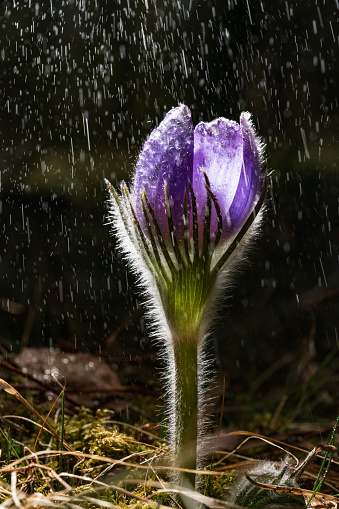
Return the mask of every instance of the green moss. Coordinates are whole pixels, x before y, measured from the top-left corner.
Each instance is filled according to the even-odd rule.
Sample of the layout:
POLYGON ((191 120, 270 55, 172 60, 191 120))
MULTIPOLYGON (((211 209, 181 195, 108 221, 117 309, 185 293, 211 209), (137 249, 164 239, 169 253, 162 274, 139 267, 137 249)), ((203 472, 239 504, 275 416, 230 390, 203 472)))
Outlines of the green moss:
MULTIPOLYGON (((104 422, 111 417, 111 413, 99 411, 94 415, 89 409, 83 407, 79 408, 76 408, 76 414, 72 416, 65 416, 64 431, 66 441, 70 443, 76 449, 85 452, 89 452, 88 448, 84 451, 84 437, 88 431, 90 429, 104 422)), ((59 434, 61 430, 61 423, 59 423, 59 434)))
MULTIPOLYGON (((132 507, 135 509, 139 508, 148 509, 154 509, 154 507, 137 499, 126 495, 115 489, 103 489, 105 490, 95 489, 92 485, 88 485, 77 488, 74 493, 102 501, 110 503, 116 506, 125 509, 132 507)), ((150 495, 154 492, 154 489, 140 484, 133 491, 134 494, 143 498, 150 495)), ((170 498, 166 493, 156 494, 155 501, 161 504, 170 505, 170 498)), ((88 509, 97 508, 98 506, 94 503, 83 501, 80 506, 88 509)))
POLYGON ((202 476, 201 481, 201 485, 203 494, 209 497, 216 498, 223 500, 225 499, 228 490, 230 489, 234 482, 235 478, 234 476, 235 470, 232 470, 228 475, 215 477, 209 476, 202 476))
POLYGON ((132 453, 142 449, 134 439, 120 432, 116 429, 108 430, 98 423, 95 427, 88 429, 83 438, 84 447, 90 454, 109 457, 113 457, 116 459, 120 459, 132 453))
MULTIPOLYGON (((124 494, 116 490, 105 489, 101 490, 93 488, 93 485, 85 485, 76 488, 73 493, 81 496, 93 498, 102 501, 104 501, 123 508, 127 507, 129 500, 124 494)), ((81 504, 81 506, 87 509, 96 508, 99 506, 94 503, 84 501, 81 504)))
MULTIPOLYGON (((145 451, 148 448, 136 440, 132 437, 120 432, 117 425, 113 427, 106 422, 112 418, 111 412, 107 410, 99 410, 94 416, 88 409, 80 408, 77 414, 71 417, 65 417, 65 439, 76 449, 85 453, 117 459, 121 459, 132 454, 145 451)), ((92 464, 96 461, 89 460, 88 464, 92 464)))

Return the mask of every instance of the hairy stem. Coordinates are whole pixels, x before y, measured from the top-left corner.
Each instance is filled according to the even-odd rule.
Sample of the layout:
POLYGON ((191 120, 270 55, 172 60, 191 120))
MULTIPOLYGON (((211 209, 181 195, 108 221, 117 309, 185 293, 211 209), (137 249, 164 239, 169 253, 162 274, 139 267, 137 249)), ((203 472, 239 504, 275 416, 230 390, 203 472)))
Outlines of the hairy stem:
MULTIPOLYGON (((173 437, 174 439, 175 467, 193 470, 196 470, 197 464, 197 446, 198 426, 197 419, 198 415, 197 411, 198 403, 198 370, 197 361, 198 347, 197 342, 175 341, 173 345, 175 366, 175 385, 174 414, 174 424, 173 437)), ((183 487, 194 489, 195 485, 195 473, 178 472, 176 476, 176 482, 183 487)))

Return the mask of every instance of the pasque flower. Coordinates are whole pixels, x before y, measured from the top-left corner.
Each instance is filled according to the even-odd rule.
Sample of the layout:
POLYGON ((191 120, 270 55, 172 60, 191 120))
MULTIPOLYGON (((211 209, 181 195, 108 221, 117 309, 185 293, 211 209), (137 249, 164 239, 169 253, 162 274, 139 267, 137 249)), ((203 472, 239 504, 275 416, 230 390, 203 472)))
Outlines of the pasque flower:
MULTIPOLYGON (((151 300, 150 316, 156 316, 156 336, 163 338, 168 349, 169 371, 172 375, 170 390, 172 394, 171 424, 172 446, 177 466, 196 469, 196 443, 199 433, 197 421, 202 409, 197 387, 202 383, 199 371, 202 342, 210 326, 216 301, 235 261, 239 259, 259 223, 266 189, 265 180, 261 174, 263 147, 254 130, 248 113, 241 113, 239 124, 221 117, 209 123, 200 122, 194 130, 189 108, 183 105, 171 110, 157 128, 152 131, 137 161, 131 191, 123 182, 120 194, 108 183, 111 195, 112 222, 123 250, 140 279, 151 300)), ((178 477, 181 482, 194 482, 194 476, 178 477)))
MULTIPOLYGON (((252 210, 261 192, 260 174, 261 166, 261 145, 253 130, 248 113, 241 113, 240 125, 233 121, 219 118, 207 124, 201 121, 194 130, 190 112, 185 105, 171 110, 157 129, 153 131, 145 144, 137 162, 133 189, 135 209, 139 220, 147 232, 140 193, 146 192, 150 204, 153 209, 163 236, 168 239, 170 235, 165 192, 165 183, 170 201, 174 232, 179 243, 183 242, 185 234, 184 219, 186 215, 184 206, 185 198, 190 204, 188 216, 189 237, 193 237, 192 193, 196 202, 198 217, 198 224, 203 224, 205 218, 208 195, 213 200, 210 223, 210 241, 220 234, 222 241, 228 241, 240 228, 252 210)), ((201 228, 200 238, 204 230, 201 228)))

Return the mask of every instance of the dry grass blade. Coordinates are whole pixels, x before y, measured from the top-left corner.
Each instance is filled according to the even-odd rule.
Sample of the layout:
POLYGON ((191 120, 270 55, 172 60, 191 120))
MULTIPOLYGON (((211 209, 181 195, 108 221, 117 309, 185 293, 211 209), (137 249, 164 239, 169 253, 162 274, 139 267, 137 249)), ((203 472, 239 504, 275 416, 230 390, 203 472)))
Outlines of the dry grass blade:
MULTIPOLYGON (((44 457, 52 458, 57 457, 61 454, 66 457, 69 456, 73 456, 79 459, 90 459, 104 463, 112 464, 114 466, 118 465, 143 470, 149 470, 149 465, 145 465, 127 462, 123 460, 119 460, 103 456, 75 451, 70 451, 55 450, 51 451, 41 451, 24 456, 19 459, 14 460, 8 465, 3 466, 0 470, 0 474, 3 474, 7 472, 11 472, 13 468, 23 463, 39 457, 44 457)), ((221 472, 210 470, 192 470, 181 468, 177 468, 167 465, 152 465, 152 469, 156 471, 176 471, 192 473, 204 476, 220 476, 225 475, 221 472)))
POLYGON ((46 471, 48 476, 49 477, 58 481, 63 487, 66 492, 71 492, 73 488, 65 482, 62 478, 63 476, 58 474, 54 469, 48 466, 44 465, 40 463, 33 463, 33 462, 26 466, 19 466, 21 467, 17 469, 21 473, 25 471, 30 471, 35 468, 39 470, 40 471, 46 471))
MULTIPOLYGON (((51 407, 47 415, 44 420, 43 425, 38 434, 35 441, 34 448, 34 452, 36 448, 39 438, 43 429, 44 429, 47 422, 47 420, 52 412, 56 404, 61 397, 64 393, 66 386, 66 382, 65 377, 61 377, 64 378, 64 384, 61 391, 51 407)), ((59 385, 61 385, 57 379, 56 380, 55 374, 52 374, 53 377, 59 385)), ((62 439, 61 442, 64 443, 64 439, 62 439)))
MULTIPOLYGON (((6 392, 14 396, 43 422, 43 427, 47 428, 54 437, 61 443, 61 438, 55 430, 37 410, 12 386, 2 379, 0 379, 0 389, 2 389, 6 392)), ((77 454, 75 450, 64 440, 63 443, 66 449, 71 452, 77 454)))
POLYGON ((74 502, 81 504, 85 502, 89 502, 98 506, 112 508, 116 508, 117 505, 109 502, 88 496, 88 490, 85 494, 74 493, 74 489, 61 478, 67 477, 91 483, 82 487, 98 492, 101 490, 112 490, 120 493, 130 498, 135 499, 150 506, 156 507, 160 509, 171 509, 167 506, 140 496, 124 488, 92 479, 93 478, 67 473, 57 474, 54 469, 40 464, 31 463, 25 467, 21 467, 13 470, 13 463, 11 466, 11 490, 3 489, 0 493, 6 496, 6 501, 0 506, 9 508, 14 507, 22 508, 23 506, 27 509, 31 507, 58 507, 63 506, 72 507, 82 507, 77 505, 75 506, 74 502), (34 468, 43 469, 47 472, 48 476, 58 481, 65 491, 56 493, 52 491, 46 496, 40 493, 28 494, 18 488, 17 471, 21 473, 25 470, 30 470, 34 468))
POLYGON ((15 504, 15 506, 20 508, 21 506, 20 499, 19 501, 17 490, 17 475, 16 471, 12 471, 11 476, 11 492, 14 504, 15 504))
POLYGON ((88 496, 88 490, 94 490, 96 493, 102 490, 109 490, 118 492, 132 499, 135 499, 150 506, 156 507, 159 509, 171 509, 167 506, 140 496, 122 487, 97 481, 85 476, 80 476, 66 473, 58 475, 53 469, 49 469, 51 475, 65 486, 65 491, 56 493, 53 492, 46 496, 34 493, 30 496, 23 492, 17 489, 16 480, 17 482, 16 471, 12 471, 12 492, 11 490, 12 500, 16 507, 22 508, 23 504, 25 508, 31 507, 62 506, 65 504, 68 507, 75 507, 72 503, 76 502, 81 503, 88 502, 103 507, 116 508, 117 505, 100 499, 88 496), (69 486, 66 482, 61 479, 61 476, 67 476, 71 478, 89 482, 90 484, 83 487, 88 489, 82 494, 77 493, 72 495, 73 488, 69 486), (97 486, 92 487, 93 483, 97 486), (39 501, 36 500, 38 495, 39 501))
POLYGON ((255 433, 248 432, 242 431, 237 432, 232 432, 225 435, 227 436, 242 435, 244 434, 249 435, 239 444, 231 451, 224 455, 218 462, 214 463, 214 467, 226 460, 228 458, 232 456, 243 447, 243 445, 252 439, 256 439, 264 442, 277 448, 281 450, 286 454, 290 455, 293 458, 297 466, 299 463, 299 461, 295 455, 289 451, 284 448, 289 445, 274 439, 270 439, 270 440, 263 436, 255 433))
MULTIPOLYGON (((212 507, 215 509, 221 508, 242 509, 247 509, 240 505, 234 504, 230 502, 218 499, 204 495, 196 491, 184 489, 180 489, 178 486, 174 488, 170 487, 168 488, 160 489, 152 495, 164 493, 169 494, 179 494, 183 496, 187 497, 200 503, 207 507, 212 507)), ((150 486, 156 486, 158 483, 151 483, 150 486)))

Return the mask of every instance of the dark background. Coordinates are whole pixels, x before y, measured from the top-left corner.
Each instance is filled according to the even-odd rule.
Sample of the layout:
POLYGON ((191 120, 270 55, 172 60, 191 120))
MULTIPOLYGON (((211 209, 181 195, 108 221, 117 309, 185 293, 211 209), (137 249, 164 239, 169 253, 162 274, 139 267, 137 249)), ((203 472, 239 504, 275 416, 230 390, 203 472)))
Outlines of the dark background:
POLYGON ((216 1, 100 0, 4 0, 0 5, 0 342, 3 353, 21 350, 21 346, 56 346, 100 353, 113 360, 137 354, 142 358, 125 383, 148 383, 152 377, 152 366, 144 360, 151 353, 157 353, 144 326, 142 302, 134 281, 117 252, 106 221, 107 208, 104 176, 114 184, 130 179, 137 156, 149 133, 172 107, 184 102, 191 108, 194 123, 222 116, 238 120, 241 110, 251 111, 256 129, 265 142, 270 185, 263 233, 248 263, 237 278, 212 339, 220 378, 226 375, 228 403, 264 400, 272 415, 284 393, 288 394, 291 415, 303 397, 310 403, 300 418, 334 417, 337 411, 339 310, 339 268, 338 79, 339 6, 337 1, 223 0, 216 1))

